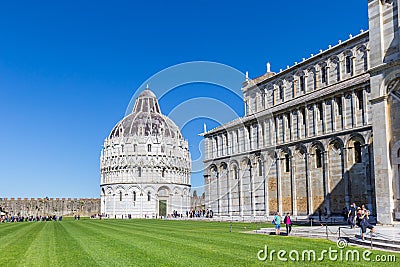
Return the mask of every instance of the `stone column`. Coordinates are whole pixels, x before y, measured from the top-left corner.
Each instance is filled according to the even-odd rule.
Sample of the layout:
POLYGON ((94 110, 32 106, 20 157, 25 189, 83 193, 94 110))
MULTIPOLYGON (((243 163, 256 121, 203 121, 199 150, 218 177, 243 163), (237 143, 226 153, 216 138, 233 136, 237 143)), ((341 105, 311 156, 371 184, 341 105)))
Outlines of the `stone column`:
POLYGON ((346 108, 347 110, 346 106, 346 102, 344 94, 341 95, 342 107, 342 115, 341 120, 342 126, 342 130, 345 129, 346 129, 346 117, 347 115, 346 108))
POLYGON ((327 131, 326 122, 326 103, 324 99, 322 102, 322 111, 321 109, 322 115, 322 123, 321 121, 322 128, 322 132, 324 135, 327 131))
POLYGON ((291 186, 292 192, 292 210, 293 216, 297 216, 297 202, 296 183, 296 169, 295 160, 293 160, 294 155, 291 155, 290 158, 290 163, 291 167, 290 171, 291 175, 291 180, 292 188, 291 186))
POLYGON ((356 95, 354 89, 351 93, 351 100, 352 116, 352 127, 356 127, 357 123, 356 114, 356 95))
POLYGON ((291 110, 289 113, 289 120, 288 124, 289 122, 290 136, 290 140, 293 140, 294 138, 294 131, 293 114, 291 110))
POLYGON ((330 81, 329 79, 330 75, 330 66, 327 65, 326 68, 326 85, 329 85, 330 81))
POLYGON ((312 107, 313 109, 313 128, 314 126, 313 132, 314 136, 318 134, 317 123, 317 115, 316 113, 317 111, 315 102, 312 107))
POLYGON ((323 156, 323 164, 324 170, 323 168, 324 176, 324 190, 325 206, 327 209, 327 214, 330 215, 331 213, 330 206, 331 208, 330 201, 330 185, 329 183, 330 179, 329 175, 330 175, 329 171, 328 152, 329 151, 324 151, 322 156, 323 156))
POLYGON ((282 212, 282 194, 281 177, 281 162, 279 157, 277 157, 276 162, 276 166, 277 184, 278 206, 278 210, 281 214, 282 212))
POLYGON ((351 67, 351 71, 350 75, 353 76, 355 75, 355 69, 356 71, 355 65, 356 67, 355 61, 356 57, 353 55, 351 58, 351 65, 352 63, 351 67))
POLYGON ((305 120, 306 124, 305 125, 305 137, 309 137, 310 136, 309 131, 309 113, 307 105, 306 104, 304 111, 305 120))
POLYGON ((263 179, 264 193, 264 206, 265 214, 268 215, 269 215, 269 197, 268 186, 268 182, 266 174, 265 165, 265 160, 260 161, 262 162, 263 179))
POLYGON ((363 113, 362 111, 363 117, 363 125, 367 125, 368 123, 368 96, 366 88, 363 88, 362 94, 363 100, 363 113))
POLYGON ((279 144, 281 140, 280 139, 280 135, 279 120, 278 116, 275 116, 275 123, 276 135, 275 133, 276 137, 275 140, 276 140, 275 144, 279 144))
POLYGON ((346 207, 350 207, 350 195, 349 184, 348 167, 347 156, 348 152, 347 148, 343 147, 342 150, 341 156, 342 166, 342 174, 344 182, 345 192, 345 199, 346 207))
POLYGON ((307 151, 305 154, 306 178, 306 182, 307 194, 307 204, 308 215, 312 215, 313 211, 312 209, 313 205, 312 197, 311 182, 311 177, 309 160, 309 156, 310 156, 307 151))
POLYGON ((375 172, 375 186, 376 200, 377 218, 378 222, 386 224, 392 224, 393 220, 394 200, 395 196, 393 190, 393 172, 390 160, 390 149, 388 140, 390 140, 390 130, 387 123, 390 117, 388 113, 388 104, 386 96, 375 98, 372 102, 373 110, 372 123, 373 129, 378 129, 380 130, 374 131, 374 139, 373 143, 374 159, 374 163, 379 165, 379 167, 374 168, 375 172))
POLYGON ((335 107, 336 103, 334 98, 331 98, 331 122, 332 132, 335 132, 336 130, 336 116, 335 107))
POLYGON ((343 60, 339 60, 338 63, 339 80, 340 81, 342 81, 342 69, 344 68, 342 68, 344 60, 343 62, 343 60))

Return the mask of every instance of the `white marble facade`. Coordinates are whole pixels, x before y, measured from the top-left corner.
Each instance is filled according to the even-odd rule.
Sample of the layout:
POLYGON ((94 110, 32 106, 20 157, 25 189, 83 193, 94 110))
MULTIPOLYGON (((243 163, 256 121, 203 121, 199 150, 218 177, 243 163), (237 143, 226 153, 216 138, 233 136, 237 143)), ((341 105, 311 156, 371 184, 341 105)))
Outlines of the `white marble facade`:
POLYGON ((101 213, 110 218, 155 218, 161 216, 167 216, 176 211, 180 214, 185 214, 190 207, 190 178, 191 164, 188 143, 183 137, 179 129, 174 122, 162 114, 156 96, 147 88, 137 98, 133 111, 119 122, 117 124, 105 140, 100 160, 101 178, 101 213))
POLYGON ((307 216, 326 210, 329 215, 339 214, 345 206, 349 207, 350 203, 365 204, 378 218, 380 223, 392 223, 394 219, 400 218, 400 116, 400 45, 398 11, 399 1, 368 0, 368 5, 370 29, 335 45, 278 73, 271 72, 268 65, 266 74, 254 79, 247 78, 242 87, 245 109, 245 116, 205 133, 205 172, 206 208, 211 208, 216 216, 229 216, 249 217, 271 215, 278 211, 307 216))

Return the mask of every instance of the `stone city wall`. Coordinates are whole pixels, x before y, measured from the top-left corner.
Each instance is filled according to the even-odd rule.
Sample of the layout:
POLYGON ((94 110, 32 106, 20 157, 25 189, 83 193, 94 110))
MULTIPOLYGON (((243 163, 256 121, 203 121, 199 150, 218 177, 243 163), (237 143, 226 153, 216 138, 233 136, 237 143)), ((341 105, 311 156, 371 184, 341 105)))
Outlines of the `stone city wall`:
POLYGON ((0 207, 2 211, 11 215, 30 216, 44 216, 53 215, 72 216, 76 215, 85 216, 95 215, 100 213, 100 199, 96 198, 0 198, 0 207))

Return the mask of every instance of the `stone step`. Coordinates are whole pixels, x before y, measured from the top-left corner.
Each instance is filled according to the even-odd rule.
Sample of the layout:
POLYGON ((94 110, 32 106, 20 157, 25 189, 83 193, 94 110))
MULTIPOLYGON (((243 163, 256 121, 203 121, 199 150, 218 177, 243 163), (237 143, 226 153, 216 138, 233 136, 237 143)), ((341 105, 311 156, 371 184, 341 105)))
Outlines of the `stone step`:
MULTIPOLYGON (((378 242, 373 240, 372 247, 372 249, 378 248, 381 249, 393 251, 400 252, 400 245, 391 244, 382 242, 378 242)), ((371 243, 370 240, 363 240, 359 238, 355 237, 351 237, 353 238, 348 238, 348 242, 354 244, 364 246, 369 248, 371 247, 371 243)))
MULTIPOLYGON (((380 233, 377 233, 375 237, 374 235, 372 238, 373 243, 377 242, 382 243, 384 243, 396 245, 400 246, 400 240, 388 239, 390 238, 383 237, 378 234, 380 233)), ((371 238, 369 234, 365 234, 365 240, 369 242, 370 242, 371 238)), ((356 238, 361 239, 361 235, 355 235, 356 238)))

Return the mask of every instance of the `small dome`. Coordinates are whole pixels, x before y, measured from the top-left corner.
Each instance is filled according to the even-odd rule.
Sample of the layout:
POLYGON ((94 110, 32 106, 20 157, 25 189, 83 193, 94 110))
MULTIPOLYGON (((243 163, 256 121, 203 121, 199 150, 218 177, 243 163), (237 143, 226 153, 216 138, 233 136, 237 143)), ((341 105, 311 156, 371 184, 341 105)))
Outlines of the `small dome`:
POLYGON ((153 92, 148 89, 148 88, 147 86, 146 90, 145 90, 140 94, 138 98, 145 97, 156 98, 156 96, 153 92))

